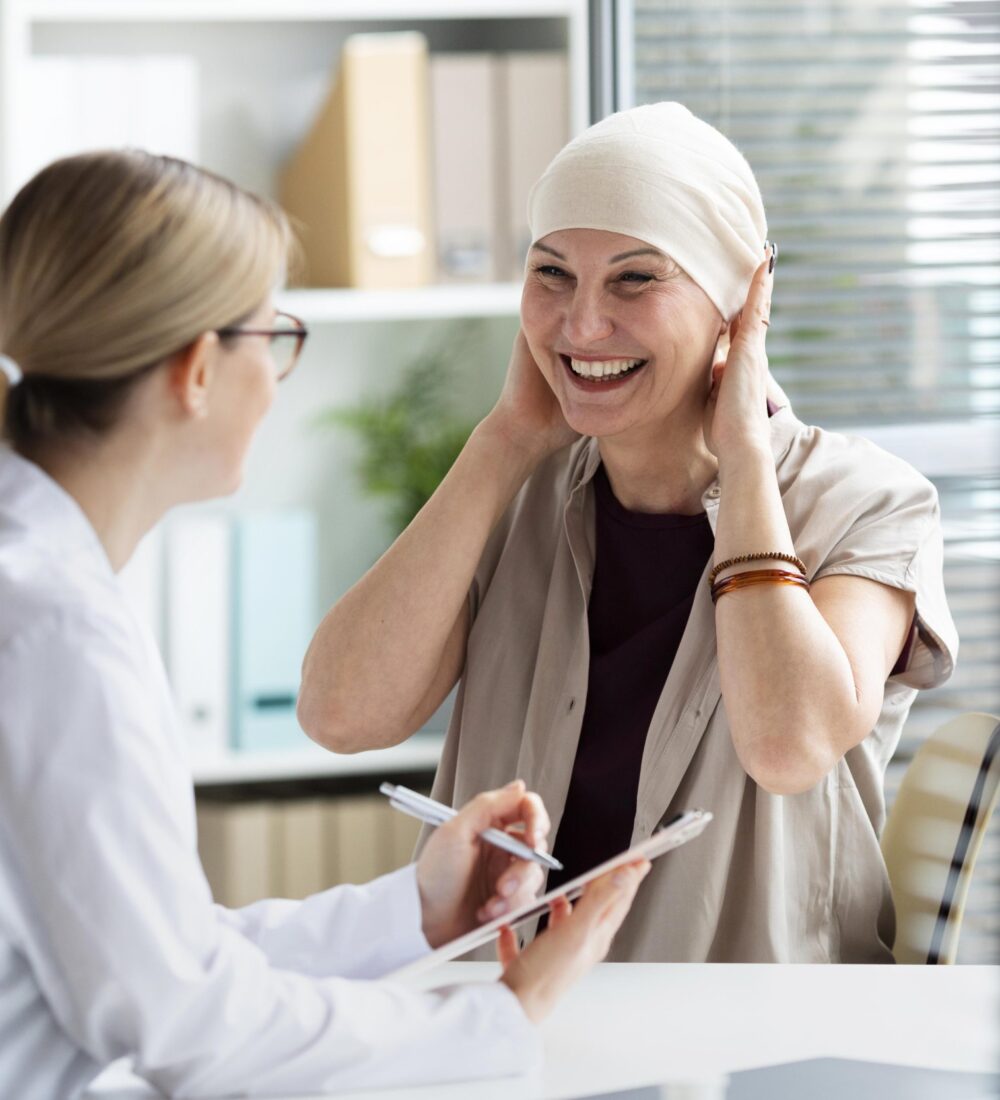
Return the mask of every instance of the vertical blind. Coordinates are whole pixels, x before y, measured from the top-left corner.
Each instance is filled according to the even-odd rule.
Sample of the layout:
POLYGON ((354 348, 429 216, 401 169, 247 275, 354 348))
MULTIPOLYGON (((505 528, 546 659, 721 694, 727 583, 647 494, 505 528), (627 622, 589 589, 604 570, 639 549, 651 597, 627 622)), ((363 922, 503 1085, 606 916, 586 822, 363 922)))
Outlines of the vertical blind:
MULTIPOLYGON (((631 39, 622 54, 630 66, 634 104, 674 98, 723 131, 741 149, 755 171, 766 204, 770 236, 781 245, 767 349, 772 369, 803 420, 842 430, 879 423, 907 424, 917 440, 926 421, 994 419, 1000 408, 1000 3, 983 0, 634 0, 629 6, 631 39)), ((1000 714, 1000 454, 993 476, 937 478, 946 542, 945 581, 962 644, 958 668, 946 686, 919 695, 886 783, 890 799, 915 745, 935 727, 963 710, 1000 714)), ((959 960, 1000 963, 1000 821, 993 822, 971 889, 959 960)))

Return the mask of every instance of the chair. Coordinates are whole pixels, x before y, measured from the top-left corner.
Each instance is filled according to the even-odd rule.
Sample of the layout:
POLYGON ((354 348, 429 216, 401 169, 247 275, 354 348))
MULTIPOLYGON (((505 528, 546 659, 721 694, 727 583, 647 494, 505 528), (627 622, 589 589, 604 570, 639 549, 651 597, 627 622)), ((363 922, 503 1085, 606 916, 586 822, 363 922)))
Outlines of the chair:
POLYGON ((986 714, 969 712, 938 728, 917 751, 906 771, 882 835, 881 847, 887 865, 896 912, 896 936, 893 952, 897 963, 954 964, 963 914, 973 870, 990 818, 1000 795, 1000 718, 986 714))

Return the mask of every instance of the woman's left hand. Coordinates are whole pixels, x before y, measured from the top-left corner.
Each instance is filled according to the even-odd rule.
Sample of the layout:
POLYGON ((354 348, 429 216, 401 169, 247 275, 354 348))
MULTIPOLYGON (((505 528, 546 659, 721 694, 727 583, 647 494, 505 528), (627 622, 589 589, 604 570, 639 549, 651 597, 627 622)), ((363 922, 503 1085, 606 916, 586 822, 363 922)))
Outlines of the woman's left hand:
POLYGON ((539 864, 519 859, 481 840, 479 834, 490 827, 511 831, 528 846, 543 848, 551 824, 539 795, 527 792, 523 781, 517 780, 499 790, 484 792, 467 803, 453 819, 433 831, 417 863, 417 881, 422 909, 422 930, 431 947, 436 947, 530 901, 536 896, 545 876, 539 864))
POLYGON ((725 361, 713 364, 711 385, 704 416, 704 437, 709 450, 719 459, 738 456, 747 447, 769 449, 767 402, 769 397, 779 405, 787 405, 787 399, 770 375, 765 346, 765 341, 770 314, 773 271, 769 271, 772 251, 768 251, 752 280, 744 308, 731 323, 729 350, 725 361))

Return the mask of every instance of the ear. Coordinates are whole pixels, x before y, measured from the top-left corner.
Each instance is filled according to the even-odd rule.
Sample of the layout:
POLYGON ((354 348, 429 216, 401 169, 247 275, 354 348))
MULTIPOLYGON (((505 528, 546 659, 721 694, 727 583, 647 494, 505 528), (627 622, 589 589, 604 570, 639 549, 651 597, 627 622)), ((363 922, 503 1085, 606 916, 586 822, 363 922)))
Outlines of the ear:
POLYGON ((713 355, 713 362, 725 362, 729 352, 732 334, 730 324, 725 319, 720 317, 720 323, 713 355))
POLYGON ((194 418, 201 418, 207 415, 209 392, 214 374, 216 354, 220 339, 215 332, 205 332, 184 349, 173 356, 168 366, 169 388, 186 416, 194 418))

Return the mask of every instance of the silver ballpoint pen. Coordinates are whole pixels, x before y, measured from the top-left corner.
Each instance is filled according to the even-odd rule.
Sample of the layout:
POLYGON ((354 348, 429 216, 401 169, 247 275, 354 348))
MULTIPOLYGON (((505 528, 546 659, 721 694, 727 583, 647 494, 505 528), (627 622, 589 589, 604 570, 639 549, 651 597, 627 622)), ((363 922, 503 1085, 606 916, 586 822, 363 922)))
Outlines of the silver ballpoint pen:
MULTIPOLYGON (((458 811, 452 808, 402 786, 385 782, 380 785, 380 792, 389 798, 391 807, 436 827, 455 817, 458 811)), ((551 870, 562 870, 564 865, 547 853, 531 847, 499 829, 490 828, 479 834, 482 840, 520 858, 535 862, 551 870)))

